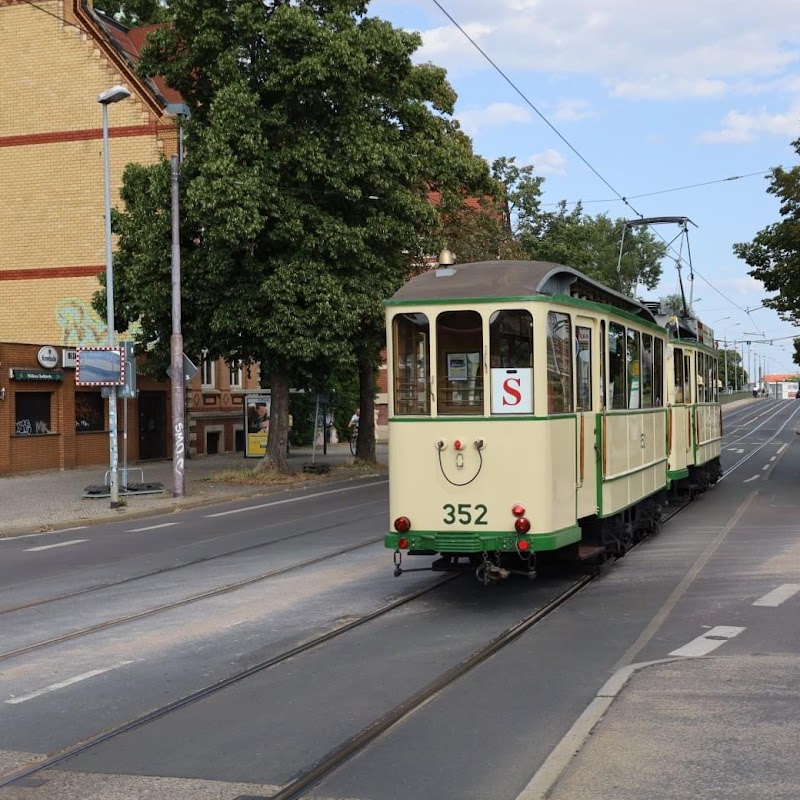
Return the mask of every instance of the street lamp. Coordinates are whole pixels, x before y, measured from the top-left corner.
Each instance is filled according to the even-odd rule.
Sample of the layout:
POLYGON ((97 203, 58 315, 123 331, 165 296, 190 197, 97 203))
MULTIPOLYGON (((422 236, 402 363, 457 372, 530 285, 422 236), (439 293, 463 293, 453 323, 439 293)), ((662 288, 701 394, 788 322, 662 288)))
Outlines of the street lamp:
MULTIPOLYGON (((725 388, 726 394, 728 391, 728 384, 727 361, 727 332, 730 328, 735 327, 741 325, 741 322, 737 322, 731 324, 724 329, 724 339, 725 347, 724 356, 725 384, 725 388)), ((728 317, 722 319, 728 319, 728 317)))
MULTIPOLYGON (((113 274, 111 223, 110 178, 108 132, 108 105, 115 103, 130 97, 131 93, 125 86, 117 85, 100 94, 97 99, 102 108, 103 148, 105 192, 105 224, 107 312, 108 346, 114 348, 115 342, 113 274)), ((117 387, 111 385, 109 395, 110 461, 109 483, 110 489, 110 508, 119 508, 118 444, 117 417, 117 387)))

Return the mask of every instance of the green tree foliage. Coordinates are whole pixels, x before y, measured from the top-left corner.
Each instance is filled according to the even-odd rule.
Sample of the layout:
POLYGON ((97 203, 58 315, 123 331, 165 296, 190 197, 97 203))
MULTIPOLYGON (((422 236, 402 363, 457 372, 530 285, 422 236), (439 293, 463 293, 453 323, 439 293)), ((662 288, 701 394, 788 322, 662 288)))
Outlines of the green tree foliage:
MULTIPOLYGON (((749 274, 762 282, 768 291, 778 293, 763 300, 765 306, 775 309, 783 319, 796 322, 800 321, 800 165, 787 170, 777 166, 771 172, 770 184, 766 192, 779 198, 781 220, 766 227, 757 233, 752 242, 733 244, 733 252, 751 267, 749 274)), ((800 156, 800 138, 792 143, 796 153, 800 156)))
POLYGON ((794 352, 792 358, 794 363, 800 366, 800 339, 793 339, 794 352))
POLYGON ((171 18, 169 4, 161 0, 94 0, 93 8, 102 12, 129 27, 133 27, 166 22, 171 18))
MULTIPOLYGON (((421 38, 365 15, 366 4, 355 0, 172 0, 173 24, 152 33, 139 65, 144 75, 161 75, 181 93, 192 111, 181 183, 183 322, 187 353, 207 347, 211 355, 260 363, 273 395, 268 458, 280 469, 285 468, 289 386, 320 385, 341 364, 358 362, 360 374, 373 376, 369 408, 374 398, 374 371, 383 343, 383 299, 393 293, 425 253, 432 252, 441 239, 436 214, 427 199, 428 184, 468 189, 488 179, 488 170, 450 118, 455 97, 442 69, 410 62, 421 38)), ((118 216, 119 330, 138 321, 137 343, 150 350, 154 363, 165 361, 169 340, 169 164, 127 168, 122 196, 127 210, 118 216)), ((359 436, 368 442, 372 426, 362 384, 362 417, 368 423, 359 436)))
POLYGON ((718 376, 725 386, 726 373, 727 375, 727 388, 734 389, 747 386, 748 378, 746 371, 743 367, 740 353, 734 349, 719 348, 718 353, 718 376))

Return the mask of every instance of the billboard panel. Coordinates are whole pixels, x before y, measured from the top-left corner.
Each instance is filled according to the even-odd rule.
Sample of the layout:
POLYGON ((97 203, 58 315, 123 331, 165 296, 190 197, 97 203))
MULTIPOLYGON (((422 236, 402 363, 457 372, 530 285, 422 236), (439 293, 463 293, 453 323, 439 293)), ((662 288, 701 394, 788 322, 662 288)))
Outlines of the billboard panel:
POLYGON ((125 383, 125 366, 124 349, 120 347, 92 347, 90 348, 78 348, 76 355, 76 384, 80 386, 119 386, 125 383))

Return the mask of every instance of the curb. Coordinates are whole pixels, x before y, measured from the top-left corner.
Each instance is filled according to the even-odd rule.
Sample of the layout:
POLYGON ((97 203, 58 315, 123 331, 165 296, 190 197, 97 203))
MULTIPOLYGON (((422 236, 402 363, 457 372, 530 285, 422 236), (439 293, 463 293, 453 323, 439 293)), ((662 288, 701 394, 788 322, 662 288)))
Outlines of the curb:
POLYGON ((604 684, 591 702, 559 742, 515 800, 545 800, 565 771, 574 757, 578 754, 615 699, 630 679, 636 672, 649 667, 682 660, 678 658, 667 658, 633 664, 619 669, 604 684))
POLYGON ((138 510, 129 510, 129 506, 116 512, 84 519, 73 519, 59 522, 22 526, 0 531, 0 540, 35 535, 59 532, 108 524, 125 520, 133 520, 169 514, 248 499, 304 491, 305 489, 325 485, 335 488, 339 484, 345 484, 353 481, 385 477, 381 472, 366 472, 357 476, 329 478, 322 477, 309 479, 298 486, 255 487, 253 491, 244 491, 212 497, 184 498, 179 502, 163 506, 154 506, 138 510))

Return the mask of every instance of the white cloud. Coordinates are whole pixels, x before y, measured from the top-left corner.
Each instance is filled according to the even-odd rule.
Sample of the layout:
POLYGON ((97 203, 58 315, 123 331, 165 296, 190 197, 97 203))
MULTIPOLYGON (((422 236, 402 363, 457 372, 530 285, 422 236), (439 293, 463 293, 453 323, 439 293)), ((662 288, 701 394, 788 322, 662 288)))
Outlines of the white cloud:
POLYGON ((483 109, 472 109, 457 113, 456 116, 462 127, 469 135, 474 136, 480 130, 489 127, 498 127, 513 123, 528 123, 531 119, 531 113, 524 107, 510 103, 493 103, 483 109))
MULTIPOLYGON (((605 0, 599 10, 597 0, 572 0, 568 4, 537 0, 449 0, 446 9, 504 71, 526 70, 555 75, 591 75, 600 78, 615 97, 655 99, 718 96, 744 80, 754 87, 767 80, 775 84, 800 62, 800 16, 797 12, 797 0, 760 0, 755 8, 751 0, 674 0, 668 4, 647 3, 646 13, 640 0, 605 0)), ((490 70, 490 66, 453 24, 424 30, 422 56, 458 73, 490 70)))
POLYGON ((765 289, 761 282, 750 276, 745 276, 736 278, 719 278, 715 280, 715 286, 726 294, 736 294, 742 297, 754 295, 763 296, 765 289))
POLYGON ((698 136, 699 141, 712 144, 725 143, 744 143, 754 141, 761 133, 785 139, 792 139, 800 135, 800 104, 796 104, 786 112, 771 114, 765 111, 753 113, 744 113, 737 111, 730 111, 725 117, 722 128, 716 131, 705 131, 698 136))
POLYGON ((562 122, 576 122, 596 116, 596 112, 592 110, 589 103, 583 100, 568 100, 560 102, 553 115, 554 120, 562 122))
POLYGON ((541 175, 565 175, 567 162, 563 155, 554 149, 548 149, 540 153, 535 154, 526 159, 526 164, 534 166, 535 172, 541 175))

